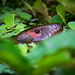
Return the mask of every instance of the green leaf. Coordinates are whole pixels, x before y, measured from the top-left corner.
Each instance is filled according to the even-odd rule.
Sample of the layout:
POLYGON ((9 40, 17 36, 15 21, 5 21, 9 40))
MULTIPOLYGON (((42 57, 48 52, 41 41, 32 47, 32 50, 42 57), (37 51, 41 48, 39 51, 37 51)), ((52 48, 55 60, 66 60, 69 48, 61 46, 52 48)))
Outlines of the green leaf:
POLYGON ((17 15, 20 15, 22 12, 22 10, 18 8, 15 8, 17 9, 13 12, 17 15))
POLYGON ((62 24, 63 22, 59 15, 54 15, 56 16, 53 16, 49 22, 50 23, 57 23, 62 24))
POLYGON ((56 0, 59 2, 65 7, 67 11, 74 15, 75 15, 75 0, 56 0))
POLYGON ((31 22, 38 21, 38 18, 35 18, 30 20, 31 22))
POLYGON ((5 73, 15 74, 15 72, 10 70, 11 69, 5 69, 4 72, 5 73))
POLYGON ((25 26, 28 26, 22 23, 18 23, 20 24, 16 24, 18 25, 14 28, 15 30, 11 32, 15 33, 14 32, 18 33, 26 29, 23 27, 29 28, 25 26))
POLYGON ((28 44, 28 45, 33 47, 31 48, 34 48, 38 46, 36 44, 32 42, 33 43, 28 44))
POLYGON ((3 24, 0 26, 0 35, 5 34, 6 34, 7 30, 6 31, 7 26, 3 24))
POLYGON ((0 28, 7 28, 7 25, 3 24, 0 26, 0 28))
POLYGON ((69 27, 73 30, 75 30, 75 20, 74 22, 70 22, 68 23, 69 27))
POLYGON ((17 47, 20 51, 23 56, 25 56, 28 50, 28 48, 27 44, 18 44, 17 47))
POLYGON ((16 18, 14 22, 16 23, 16 24, 20 22, 20 21, 21 20, 16 18))
POLYGON ((8 38, 15 35, 13 34, 15 33, 9 33, 5 35, 4 38, 8 38))
POLYGON ((1 0, 3 1, 3 5, 5 5, 6 1, 7 0, 1 0))
POLYGON ((11 14, 4 19, 4 23, 9 27, 7 28, 12 28, 14 26, 14 22, 15 14, 11 14))
POLYGON ((43 14, 43 15, 49 23, 50 17, 48 14, 48 10, 45 4, 40 0, 36 0, 36 1, 33 6, 33 9, 38 12, 42 14, 43 14))
POLYGON ((15 71, 11 70, 9 66, 7 64, 3 63, 1 63, 0 66, 0 74, 3 73, 15 74, 15 71))
POLYGON ((34 75, 44 75, 46 73, 51 71, 53 67, 55 67, 60 66, 65 64, 63 63, 66 63, 71 60, 71 56, 70 53, 69 53, 66 51, 62 51, 60 52, 59 52, 52 56, 51 55, 43 58, 39 63, 38 66, 34 71, 34 75))
POLYGON ((31 15, 27 13, 21 13, 20 16, 21 18, 29 20, 32 18, 32 15, 31 15))
POLYGON ((18 72, 19 75, 32 75, 31 69, 32 69, 28 62, 28 60, 23 56, 21 54, 17 48, 16 49, 15 45, 12 40, 5 40, 7 41, 0 39, 0 60, 1 60, 7 63, 17 72, 18 72))
POLYGON ((32 22, 30 23, 28 24, 30 25, 37 26, 35 25, 37 24, 32 22))
POLYGON ((64 6, 63 6, 60 4, 58 4, 58 6, 56 8, 57 13, 61 18, 67 27, 68 27, 65 20, 65 10, 64 6))
POLYGON ((11 14, 8 12, 4 13, 6 14, 0 15, 0 20, 3 20, 11 14))
POLYGON ((40 61, 38 60, 41 60, 44 56, 48 55, 52 55, 58 52, 59 51, 63 50, 64 49, 69 50, 67 51, 72 51, 70 52, 75 54, 75 31, 70 31, 72 32, 65 32, 57 35, 51 38, 44 40, 41 44, 40 42, 40 46, 39 44, 35 49, 30 49, 33 50, 29 53, 28 53, 27 57, 30 63, 30 64, 34 64, 38 62, 40 61), (59 43, 58 44, 58 42, 59 42, 59 43))
POLYGON ((58 68, 55 72, 54 75, 75 75, 75 67, 69 67, 67 68, 62 67, 58 68))
POLYGON ((15 29, 21 29, 27 26, 28 25, 22 24, 24 23, 19 23, 16 27, 15 29))

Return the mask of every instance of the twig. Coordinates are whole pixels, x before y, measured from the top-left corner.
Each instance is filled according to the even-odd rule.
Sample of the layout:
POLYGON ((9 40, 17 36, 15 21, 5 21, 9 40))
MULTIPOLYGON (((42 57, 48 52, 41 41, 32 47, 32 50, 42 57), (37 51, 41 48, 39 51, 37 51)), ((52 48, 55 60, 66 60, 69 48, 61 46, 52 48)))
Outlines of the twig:
POLYGON ((34 16, 35 17, 36 17, 36 13, 35 12, 28 3, 27 3, 23 0, 21 0, 24 4, 28 6, 32 12, 34 16))

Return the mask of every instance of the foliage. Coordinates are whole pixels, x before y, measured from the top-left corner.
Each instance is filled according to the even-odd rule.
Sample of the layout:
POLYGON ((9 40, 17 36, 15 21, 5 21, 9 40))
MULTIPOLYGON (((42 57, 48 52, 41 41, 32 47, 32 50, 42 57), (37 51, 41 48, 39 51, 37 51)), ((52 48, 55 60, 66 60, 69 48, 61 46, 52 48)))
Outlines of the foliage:
POLYGON ((0 64, 0 73, 1 75, 4 71, 4 73, 14 74, 16 72, 14 71, 9 69, 10 67, 4 63, 2 64, 0 64))
POLYGON ((75 1, 73 0, 62 0, 64 1, 60 0, 56 0, 59 2, 64 6, 65 6, 66 10, 72 14, 74 14, 75 16, 75 8, 74 10, 75 6, 75 1), (69 11, 69 9, 70 9, 70 10, 69 11))
POLYGON ((0 40, 0 49, 1 47, 0 54, 1 57, 0 58, 1 60, 6 62, 14 68, 12 69, 15 69, 19 74, 19 75, 23 74, 23 75, 27 74, 25 75, 29 75, 29 73, 33 75, 42 75, 47 72, 51 70, 53 70, 51 69, 57 66, 60 66, 64 65, 66 66, 68 62, 70 66, 71 65, 73 64, 69 62, 73 61, 71 60, 73 59, 72 54, 75 54, 75 44, 74 39, 75 41, 75 34, 74 36, 75 31, 71 31, 73 32, 66 32, 55 36, 55 37, 47 39, 48 40, 43 41, 40 45, 35 48, 33 48, 31 52, 27 54, 27 56, 26 57, 22 56, 19 50, 16 50, 18 49, 14 47, 14 42, 13 44, 12 40, 8 41, 9 40, 5 41, 1 39, 0 40), (59 40, 60 44, 57 44, 57 41, 59 40), (34 67, 36 68, 32 69, 30 68, 34 66, 34 67), (62 37, 63 40, 61 40, 62 37), (10 45, 10 47, 7 46, 10 45), (69 36, 70 34, 70 37, 68 37, 69 36), (67 36, 68 38, 67 40, 67 36), (58 39, 59 37, 60 39, 58 39), (9 56, 10 54, 10 58, 9 56), (51 42, 48 42, 49 41, 51 42))
POLYGON ((66 26, 67 26, 66 22, 65 21, 65 9, 60 3, 56 8, 58 16, 59 14, 66 26))
POLYGON ((71 29, 74 30, 75 30, 75 22, 69 22, 68 24, 71 29))
POLYGON ((36 0, 36 1, 33 6, 34 9, 38 12, 39 12, 44 15, 44 16, 47 20, 49 23, 50 17, 48 14, 48 10, 45 4, 40 0, 36 0))
POLYGON ((75 20, 74 22, 75 14, 75 1, 73 0, 57 0, 53 2, 51 1, 48 5, 46 1, 47 0, 35 0, 37 1, 31 0, 10 0, 2 0, 2 2, 0 6, 0 71, 1 75, 3 73, 15 74, 17 73, 19 75, 43 75, 48 74, 53 71, 54 71, 53 75, 74 75, 75 73, 73 70, 75 70, 75 50, 75 20), (33 27, 36 26, 43 24, 47 24, 48 23, 59 23, 63 25, 63 32, 50 38, 43 41, 37 46, 33 43, 33 42, 27 45, 28 44, 17 44, 17 45, 11 40, 9 38, 13 39, 13 37, 17 35, 21 32, 33 26, 33 27), (33 47, 34 48, 29 48, 28 45, 33 47), (4 64, 7 63, 8 65, 4 64), (26 52, 30 51, 29 52, 29 53, 26 52), (72 19, 71 21, 69 20, 72 19))
POLYGON ((9 65, 11 65, 12 67, 15 67, 14 69, 17 71, 20 72, 19 75, 21 75, 21 74, 23 75, 25 74, 28 75, 32 73, 29 73, 31 68, 30 68, 30 65, 28 63, 27 59, 26 59, 21 55, 21 53, 19 52, 19 50, 14 47, 14 43, 12 42, 12 40, 9 41, 9 40, 6 40, 6 41, 2 40, 0 41, 0 50, 1 50, 1 54, 0 55, 1 57, 0 58, 1 60, 4 61, 8 63, 10 62, 10 64, 9 65), (10 47, 8 47, 10 45, 10 47), (25 72, 25 70, 27 71, 25 72), (29 72, 28 69, 29 69, 29 72), (4 43, 2 44, 2 43, 4 43), (10 49, 12 49, 10 50, 10 49), (17 56, 15 57, 15 56, 17 56), (24 63, 24 62, 26 62, 24 63), (20 70, 20 69, 22 69, 20 70), (7 43, 8 42, 8 43, 7 43), (9 57, 10 56, 10 57, 9 57), (16 67, 15 66, 16 66, 16 67), (26 66, 27 66, 27 67, 26 66), (24 72, 25 72, 25 73, 24 72))
POLYGON ((21 13, 20 16, 22 18, 29 20, 32 18, 32 15, 25 13, 21 13))
POLYGON ((62 24, 63 22, 59 15, 54 15, 56 16, 53 16, 49 22, 50 23, 57 23, 62 24))
POLYGON ((15 14, 12 14, 10 15, 4 19, 4 23, 9 27, 7 28, 12 28, 14 25, 14 20, 15 14))
POLYGON ((28 48, 27 44, 19 44, 16 46, 20 51, 20 52, 24 57, 26 55, 28 48))

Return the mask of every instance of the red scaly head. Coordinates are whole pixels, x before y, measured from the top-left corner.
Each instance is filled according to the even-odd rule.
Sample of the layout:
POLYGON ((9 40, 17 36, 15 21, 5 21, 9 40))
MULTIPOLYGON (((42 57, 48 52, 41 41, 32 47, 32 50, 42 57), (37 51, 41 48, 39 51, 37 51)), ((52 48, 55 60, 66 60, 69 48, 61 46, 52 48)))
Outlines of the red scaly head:
POLYGON ((62 25, 55 23, 57 24, 50 24, 38 27, 36 27, 27 31, 24 31, 19 34, 16 38, 17 43, 28 43, 35 42, 33 43, 39 42, 48 38, 62 31, 63 29, 62 25))

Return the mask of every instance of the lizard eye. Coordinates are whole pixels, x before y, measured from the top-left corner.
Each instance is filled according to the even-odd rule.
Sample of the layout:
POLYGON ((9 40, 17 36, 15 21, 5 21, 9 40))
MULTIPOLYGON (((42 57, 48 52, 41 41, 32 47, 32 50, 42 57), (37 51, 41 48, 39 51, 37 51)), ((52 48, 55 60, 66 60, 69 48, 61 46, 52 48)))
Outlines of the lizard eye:
POLYGON ((40 30, 38 28, 37 30, 36 28, 35 33, 39 34, 40 30))

